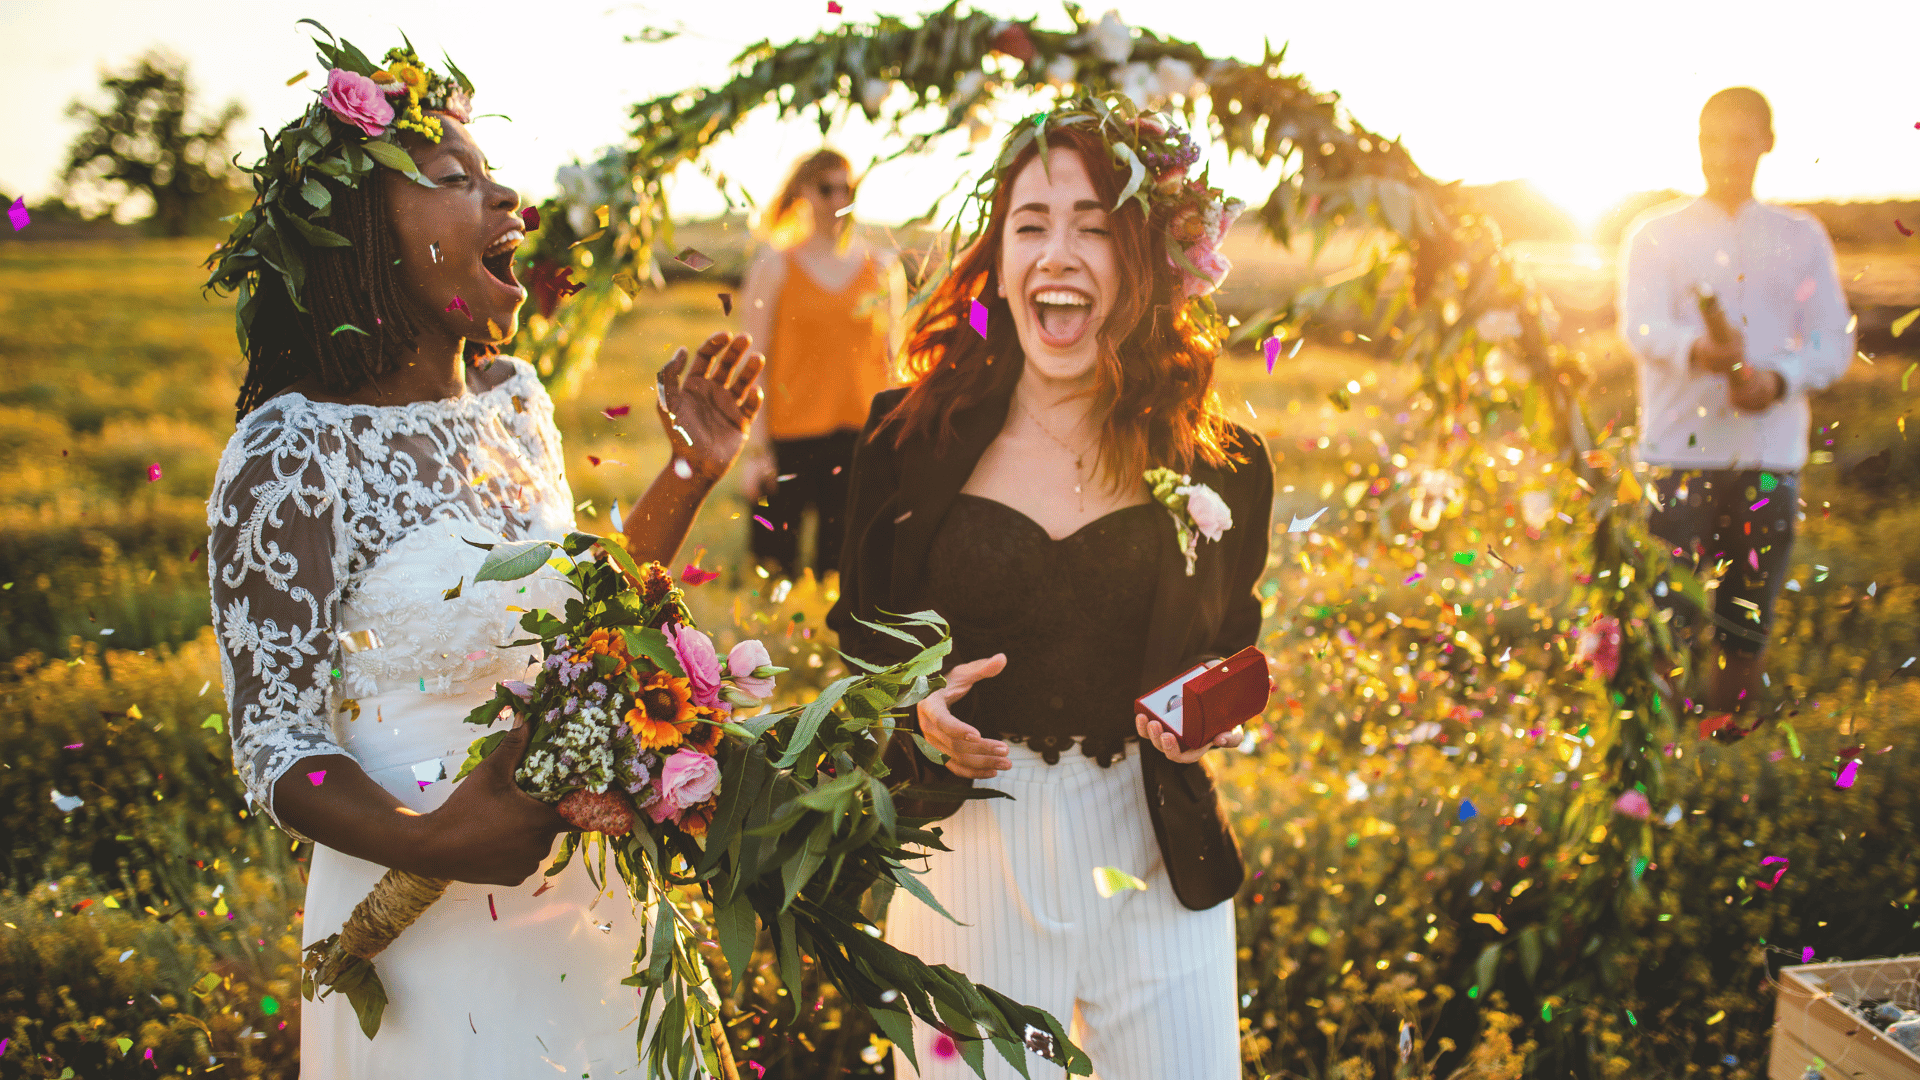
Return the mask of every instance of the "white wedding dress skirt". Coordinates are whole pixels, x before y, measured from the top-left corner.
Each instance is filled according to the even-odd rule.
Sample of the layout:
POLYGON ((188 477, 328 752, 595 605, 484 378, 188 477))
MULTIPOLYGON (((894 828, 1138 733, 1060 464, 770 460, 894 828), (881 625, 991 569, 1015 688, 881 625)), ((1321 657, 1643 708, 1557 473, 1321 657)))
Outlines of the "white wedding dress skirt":
MULTIPOLYGON (((397 1080, 408 1077, 459 1077, 463 1080, 643 1076, 635 1043, 641 1034, 637 988, 624 986, 643 928, 616 874, 604 894, 594 887, 579 858, 551 880, 537 875, 515 888, 456 883, 374 961, 389 999, 378 1035, 369 1041, 343 994, 301 1004, 301 1076, 307 1080, 397 1080)), ((530 678, 539 647, 499 648, 524 635, 511 608, 545 608, 561 615, 573 586, 551 568, 515 582, 473 582, 484 553, 460 541, 461 535, 498 542, 467 525, 447 522, 418 528, 385 553, 341 602, 338 629, 345 643, 335 687, 334 736, 371 777, 412 809, 425 813, 445 803, 469 744, 489 730, 462 721, 503 679, 530 678), (442 592, 463 579, 462 596, 446 601, 442 592)), ((303 945, 334 934, 386 870, 316 844, 306 893, 303 945)))

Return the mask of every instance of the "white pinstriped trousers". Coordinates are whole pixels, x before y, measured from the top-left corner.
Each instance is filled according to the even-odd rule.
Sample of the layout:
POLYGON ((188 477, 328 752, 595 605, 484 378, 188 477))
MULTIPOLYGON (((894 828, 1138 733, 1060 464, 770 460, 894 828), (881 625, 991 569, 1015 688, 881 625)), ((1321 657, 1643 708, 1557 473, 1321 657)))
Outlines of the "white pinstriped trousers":
MULTIPOLYGON (((1074 746, 1053 766, 1027 747, 1009 744, 1012 768, 977 785, 1006 791, 1015 798, 970 801, 940 825, 951 852, 933 852, 923 881, 963 926, 956 925, 903 891, 895 892, 887 920, 887 939, 931 964, 944 963, 1013 999, 1043 1009, 1069 1025, 1072 1038, 1090 1055, 1098 1080, 1239 1080, 1234 907, 1230 900, 1203 911, 1187 910, 1175 897, 1147 814, 1138 747, 1129 743, 1126 756, 1105 769, 1074 746), (1112 866, 1146 881, 1146 891, 1124 890, 1107 899, 1097 894, 1092 870, 1112 866)), ((918 1074, 896 1048, 895 1076, 928 1080, 961 1080, 975 1075, 938 1031, 914 1020, 918 1074)), ((990 1044, 984 1053, 988 1080, 1016 1080, 1018 1074, 990 1044)), ((1064 1070, 1029 1050, 1026 1061, 1033 1079, 1064 1077, 1064 1070)))

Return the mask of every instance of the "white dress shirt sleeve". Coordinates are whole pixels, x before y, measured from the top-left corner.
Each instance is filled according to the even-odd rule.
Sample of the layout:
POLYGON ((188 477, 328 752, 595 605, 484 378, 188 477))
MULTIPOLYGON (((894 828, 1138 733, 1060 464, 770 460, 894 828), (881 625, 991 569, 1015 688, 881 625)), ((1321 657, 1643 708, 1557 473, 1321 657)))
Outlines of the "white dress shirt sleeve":
POLYGON ((1693 342, 1705 333, 1703 324, 1696 318, 1689 320, 1676 316, 1674 301, 1684 284, 1673 280, 1673 259, 1661 249, 1656 230, 1644 226, 1635 230, 1625 248, 1624 265, 1619 276, 1619 335, 1643 362, 1662 367, 1675 375, 1687 375, 1693 342))
POLYGON ((1803 223, 1810 233, 1805 245, 1809 255, 1800 280, 1813 282, 1813 292, 1804 305, 1806 332, 1798 340, 1799 348, 1781 349, 1752 356, 1748 360, 1758 369, 1777 372, 1785 382, 1782 401, 1796 393, 1810 393, 1827 387, 1845 373, 1854 353, 1855 335, 1843 288, 1839 282, 1836 258, 1830 238, 1816 219, 1803 223))

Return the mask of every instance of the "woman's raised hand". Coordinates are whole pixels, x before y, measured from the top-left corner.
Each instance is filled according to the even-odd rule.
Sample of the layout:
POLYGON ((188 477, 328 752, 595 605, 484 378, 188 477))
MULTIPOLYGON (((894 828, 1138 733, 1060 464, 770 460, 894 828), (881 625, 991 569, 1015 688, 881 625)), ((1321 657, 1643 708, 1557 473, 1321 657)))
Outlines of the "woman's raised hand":
POLYGON ((998 675, 1007 666, 1005 653, 958 665, 947 676, 947 685, 919 702, 917 707, 921 733, 928 742, 948 756, 947 768, 958 776, 971 779, 987 779, 1011 767, 1007 744, 982 738, 977 729, 956 719, 950 710, 951 705, 966 694, 977 681, 998 675))
POLYGON ((745 443, 752 421, 765 399, 756 381, 765 364, 763 355, 750 351, 752 340, 747 334, 716 333, 697 349, 689 366, 687 349, 679 349, 659 372, 657 412, 676 459, 686 461, 695 475, 712 484, 718 481, 734 463, 745 443))

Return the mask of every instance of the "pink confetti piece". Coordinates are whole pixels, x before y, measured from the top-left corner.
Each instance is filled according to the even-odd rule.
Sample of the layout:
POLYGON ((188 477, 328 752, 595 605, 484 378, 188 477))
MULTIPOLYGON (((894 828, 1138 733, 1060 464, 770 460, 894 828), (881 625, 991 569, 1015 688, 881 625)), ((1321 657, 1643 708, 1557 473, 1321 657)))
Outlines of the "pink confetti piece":
POLYGON ((1768 856, 1761 861, 1762 868, 1775 863, 1782 864, 1769 882, 1755 881, 1755 887, 1770 891, 1776 886, 1787 871, 1790 860, 1786 857, 1774 856, 1768 856))
POLYGON ((749 1060, 747 1064, 754 1072, 756 1079, 764 1076, 766 1070, 764 1066, 753 1060, 749 1060))
POLYGON ((989 322, 989 309, 976 299, 970 301, 971 305, 968 320, 970 326, 983 338, 987 337, 989 322))
POLYGON ((489 893, 488 896, 489 911, 493 921, 498 921, 497 910, 496 912, 493 894, 489 893))
POLYGON ((835 0, 828 0, 827 9, 830 14, 839 14, 843 13, 843 6, 835 0))
POLYGON ((489 655, 488 651, 483 649, 474 651, 466 654, 465 659, 469 661, 473 661, 483 659, 489 655))
POLYGON ((1796 302, 1804 304, 1813 296, 1817 288, 1815 280, 1811 277, 1806 277, 1799 285, 1795 294, 1796 302))
POLYGON ((84 747, 84 742, 65 745, 63 749, 74 750, 84 747))
POLYGON ((463 298, 455 296, 443 310, 449 312, 454 311, 458 311, 466 315, 471 321, 473 317, 466 303, 463 298))
POLYGON ((766 528, 770 531, 774 531, 774 525, 764 517, 760 515, 754 515, 753 520, 766 528))
POLYGON ((1913 235, 1913 230, 1907 227, 1898 219, 1894 219, 1895 226, 1903 236, 1910 237, 1913 235))
POLYGON ((8 215, 11 224, 15 232, 23 230, 32 222, 24 201, 24 197, 19 197, 9 206, 8 215))
POLYGON ((1281 348, 1281 340, 1276 336, 1269 336, 1262 344, 1265 355, 1267 373, 1271 376, 1281 348))
POLYGON ((627 416, 631 410, 631 405, 621 405, 604 408, 601 412, 609 419, 615 419, 627 416))
POLYGON ((1769 498, 1763 498, 1751 505, 1750 510, 1757 510, 1766 505, 1767 505, 1770 500, 1769 498))
POLYGON ((155 462, 149 465, 146 471, 148 482, 157 482, 162 478, 163 472, 162 467, 160 463, 155 462))
POLYGON ((1814 957, 1815 951, 1813 947, 1803 947, 1802 954, 1802 963, 1811 963, 1814 957))
POLYGON ((950 1060, 958 1056, 958 1050, 957 1045, 951 1036, 942 1033, 935 1038, 932 1044, 932 1049, 935 1057, 943 1059, 950 1060))
POLYGON ((0 1038, 0 1056, 4 1056, 6 1050, 10 1043, 10 1038, 0 1038))
POLYGON ((1757 556, 1757 551, 1753 549, 1749 549, 1749 561, 1753 569, 1758 570, 1759 566, 1757 556))
POLYGON ((1841 771, 1835 782, 1835 787, 1842 789, 1850 788, 1855 782, 1860 763, 1856 760, 1848 762, 1841 771))
POLYGON ((697 586, 714 580, 721 576, 719 572, 704 570, 693 564, 687 564, 680 575, 682 582, 692 586, 697 586))
POLYGON ((540 228, 541 220, 540 212, 537 207, 527 206, 518 211, 523 223, 523 231, 528 232, 536 231, 540 228))
POLYGON ((320 786, 323 782, 326 774, 326 770, 317 770, 307 773, 307 776, 314 786, 320 786))
POLYGON ((1404 579, 1403 584, 1411 584, 1423 579, 1424 574, 1416 572, 1404 579))

